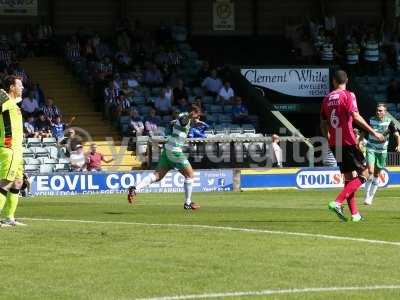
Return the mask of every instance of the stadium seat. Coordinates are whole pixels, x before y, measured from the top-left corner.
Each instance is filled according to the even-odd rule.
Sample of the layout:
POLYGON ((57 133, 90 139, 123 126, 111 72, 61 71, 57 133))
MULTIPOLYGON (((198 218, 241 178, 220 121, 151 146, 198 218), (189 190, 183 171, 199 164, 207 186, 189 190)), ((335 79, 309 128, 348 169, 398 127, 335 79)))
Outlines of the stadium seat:
POLYGON ((58 164, 70 164, 70 159, 68 158, 59 158, 58 160, 58 164))
POLYGON ((42 143, 44 147, 52 146, 56 146, 57 145, 57 141, 56 138, 50 137, 48 138, 43 138, 42 143))
POLYGON ((146 100, 145 96, 135 96, 134 98, 133 96, 133 100, 132 102, 136 105, 138 106, 145 105, 146 100))
POLYGON ((243 133, 255 133, 255 127, 251 124, 244 124, 242 125, 243 133))
POLYGON ((141 116, 147 116, 150 110, 150 107, 148 106, 142 106, 138 108, 139 112, 141 116))
POLYGON ((58 160, 54 158, 44 157, 42 157, 38 160, 40 160, 42 164, 52 165, 56 165, 54 164, 58 163, 58 160))
POLYGON ((54 171, 57 172, 66 172, 70 171, 70 169, 69 164, 59 163, 54 166, 54 171))
POLYGON ((60 151, 59 150, 57 147, 53 146, 50 146, 45 148, 47 152, 49 157, 55 159, 57 159, 59 156, 60 151))
POLYGON ((28 174, 29 175, 34 175, 39 173, 39 171, 40 165, 25 165, 24 168, 24 172, 28 174))
POLYGON ((210 112, 213 113, 223 113, 223 107, 220 105, 210 105, 210 112))
POLYGON ((40 165, 41 163, 42 162, 38 159, 30 157, 27 157, 23 159, 24 161, 24 165, 40 165))
POLYGON ((207 104, 213 104, 214 102, 214 98, 211 96, 204 96, 202 100, 204 105, 207 104))
POLYGON ((24 157, 29 157, 33 158, 35 157, 35 153, 33 152, 32 148, 23 148, 23 157, 26 158, 24 157))
POLYGON ((39 172, 40 174, 51 173, 54 171, 54 165, 42 164, 41 166, 40 164, 39 172))
POLYGON ((49 157, 49 154, 46 148, 38 147, 31 147, 31 148, 34 153, 36 158, 43 157, 49 157))
POLYGON ((159 96, 161 91, 161 88, 157 87, 155 87, 151 89, 151 96, 159 96))
POLYGON ((231 123, 232 120, 231 115, 221 114, 219 114, 219 123, 222 124, 226 124, 231 123))
POLYGON ((42 140, 39 138, 28 138, 27 141, 27 146, 30 147, 38 147, 42 146, 42 140))
POLYGON ((223 112, 226 114, 231 114, 232 112, 232 107, 234 106, 230 105, 224 105, 223 108, 223 112))

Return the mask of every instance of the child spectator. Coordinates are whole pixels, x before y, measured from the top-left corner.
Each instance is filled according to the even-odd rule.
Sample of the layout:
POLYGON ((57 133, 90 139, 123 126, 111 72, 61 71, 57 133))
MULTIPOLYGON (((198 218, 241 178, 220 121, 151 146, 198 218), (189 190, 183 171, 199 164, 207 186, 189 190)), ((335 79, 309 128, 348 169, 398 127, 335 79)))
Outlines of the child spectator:
POLYGON ((64 132, 68 125, 69 124, 64 124, 61 119, 61 116, 57 115, 54 119, 54 123, 52 120, 51 125, 52 134, 56 139, 60 139, 64 138, 64 132))

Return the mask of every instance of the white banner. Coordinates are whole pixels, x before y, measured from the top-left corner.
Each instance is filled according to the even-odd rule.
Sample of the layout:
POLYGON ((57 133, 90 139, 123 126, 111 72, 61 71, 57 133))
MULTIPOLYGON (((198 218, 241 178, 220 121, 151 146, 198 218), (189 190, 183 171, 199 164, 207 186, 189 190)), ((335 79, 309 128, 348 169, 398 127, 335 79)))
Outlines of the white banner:
POLYGON ((217 1, 213 3, 213 30, 216 31, 234 31, 235 29, 235 23, 234 4, 232 1, 228 0, 217 0, 217 1))
POLYGON ((38 14, 38 0, 0 0, 0 15, 18 15, 33 16, 37 16, 38 14))
POLYGON ((329 68, 295 68, 291 69, 242 69, 241 72, 244 77, 255 86, 263 87, 287 95, 299 97, 323 97, 329 93, 329 68))

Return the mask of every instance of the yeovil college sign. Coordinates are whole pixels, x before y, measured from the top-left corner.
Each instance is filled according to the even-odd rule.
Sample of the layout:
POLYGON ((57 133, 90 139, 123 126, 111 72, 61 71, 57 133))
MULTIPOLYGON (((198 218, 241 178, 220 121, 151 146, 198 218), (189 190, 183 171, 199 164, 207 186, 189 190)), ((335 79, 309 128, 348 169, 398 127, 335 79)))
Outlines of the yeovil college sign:
POLYGON ((255 69, 242 69, 241 74, 251 83, 255 86, 272 90, 286 95, 300 97, 323 97, 329 93, 329 68, 305 68, 259 69, 253 68, 255 69))

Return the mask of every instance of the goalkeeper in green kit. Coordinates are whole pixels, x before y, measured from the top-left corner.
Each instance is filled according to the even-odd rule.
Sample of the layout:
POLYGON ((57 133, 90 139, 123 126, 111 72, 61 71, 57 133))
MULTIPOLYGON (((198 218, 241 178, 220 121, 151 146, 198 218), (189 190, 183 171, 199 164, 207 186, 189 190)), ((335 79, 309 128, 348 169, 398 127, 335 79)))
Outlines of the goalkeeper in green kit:
POLYGON ((375 194, 377 190, 379 181, 379 177, 381 170, 385 167, 387 158, 388 139, 386 135, 393 134, 396 138, 396 151, 400 152, 400 135, 393 122, 386 114, 387 109, 385 104, 378 104, 376 110, 376 115, 370 119, 370 126, 376 131, 386 136, 386 140, 383 143, 378 141, 373 137, 370 134, 367 139, 366 150, 366 156, 369 173, 369 178, 365 185, 365 193, 364 204, 371 205, 375 194))
POLYGON ((0 211, 5 218, 0 222, 0 226, 5 227, 21 225, 26 225, 15 220, 14 215, 18 204, 19 196, 19 192, 23 184, 23 121, 21 111, 17 104, 21 101, 23 86, 21 79, 15 76, 8 76, 4 81, 4 90, 0 90, 0 103, 1 107, 0 122, 0 211))

